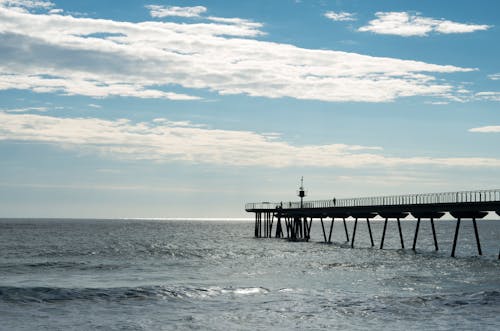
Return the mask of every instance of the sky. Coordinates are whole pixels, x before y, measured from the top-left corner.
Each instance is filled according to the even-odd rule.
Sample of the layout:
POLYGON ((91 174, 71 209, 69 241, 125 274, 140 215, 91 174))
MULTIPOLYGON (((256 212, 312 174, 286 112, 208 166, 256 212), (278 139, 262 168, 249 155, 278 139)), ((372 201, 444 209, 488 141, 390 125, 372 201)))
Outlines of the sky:
POLYGON ((500 188, 500 2, 495 0, 295 0, 213 1, 0 0, 0 217, 47 217, 104 218, 249 217, 243 209, 246 202, 273 201, 294 201, 302 175, 309 200, 415 193, 456 191, 500 188))

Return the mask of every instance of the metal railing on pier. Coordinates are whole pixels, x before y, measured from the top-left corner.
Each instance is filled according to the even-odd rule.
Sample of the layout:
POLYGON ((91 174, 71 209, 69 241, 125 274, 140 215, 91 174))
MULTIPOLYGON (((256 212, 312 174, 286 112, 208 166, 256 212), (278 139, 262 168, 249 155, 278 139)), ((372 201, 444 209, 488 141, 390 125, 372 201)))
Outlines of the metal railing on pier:
MULTIPOLYGON (((303 208, 323 208, 346 207, 375 206, 413 205, 430 204, 453 203, 484 202, 500 202, 500 189, 493 189, 491 190, 465 191, 437 193, 411 194, 405 195, 393 195, 374 197, 346 198, 326 200, 319 200, 303 202, 303 208)), ((296 201, 292 202, 268 202, 248 203, 244 206, 246 210, 261 210, 282 208, 285 209, 296 209, 301 208, 300 202, 296 201)))

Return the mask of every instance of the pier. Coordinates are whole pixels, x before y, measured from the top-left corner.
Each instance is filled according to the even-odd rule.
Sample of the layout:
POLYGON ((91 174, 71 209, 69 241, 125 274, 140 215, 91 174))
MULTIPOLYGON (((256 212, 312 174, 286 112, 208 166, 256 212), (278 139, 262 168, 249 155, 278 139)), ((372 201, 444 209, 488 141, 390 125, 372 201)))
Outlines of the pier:
MULTIPOLYGON (((256 238, 285 238, 291 241, 309 241, 313 219, 319 219, 322 229, 324 243, 331 243, 333 226, 336 219, 343 222, 346 240, 354 249, 358 221, 366 222, 372 247, 375 247, 370 221, 377 216, 383 217, 384 223, 379 248, 383 249, 388 222, 391 218, 396 221, 400 240, 401 248, 405 249, 401 226, 401 222, 410 215, 417 219, 411 249, 416 250, 419 230, 421 221, 428 220, 431 226, 435 251, 439 250, 439 246, 434 223, 448 213, 456 220, 451 256, 455 257, 458 238, 461 222, 465 220, 472 220, 478 255, 482 255, 481 243, 479 237, 477 221, 482 219, 491 212, 495 213, 500 216, 500 190, 487 190, 435 193, 398 195, 309 201, 304 201, 305 192, 302 181, 298 194, 300 201, 274 203, 270 202, 249 203, 245 205, 245 211, 255 213, 255 223, 254 234, 256 238), (350 237, 345 220, 350 217, 354 219, 354 227, 350 237), (331 218, 329 228, 327 222, 331 218)), ((500 251, 498 257, 500 259, 500 251)))

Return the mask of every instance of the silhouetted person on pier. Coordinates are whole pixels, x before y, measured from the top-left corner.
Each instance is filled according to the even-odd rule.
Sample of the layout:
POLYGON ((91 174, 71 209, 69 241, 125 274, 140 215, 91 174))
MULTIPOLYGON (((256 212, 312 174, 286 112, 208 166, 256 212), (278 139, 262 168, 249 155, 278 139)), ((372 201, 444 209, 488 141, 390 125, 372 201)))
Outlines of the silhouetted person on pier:
POLYGON ((337 205, 336 204, 336 198, 333 198, 333 206, 337 205))

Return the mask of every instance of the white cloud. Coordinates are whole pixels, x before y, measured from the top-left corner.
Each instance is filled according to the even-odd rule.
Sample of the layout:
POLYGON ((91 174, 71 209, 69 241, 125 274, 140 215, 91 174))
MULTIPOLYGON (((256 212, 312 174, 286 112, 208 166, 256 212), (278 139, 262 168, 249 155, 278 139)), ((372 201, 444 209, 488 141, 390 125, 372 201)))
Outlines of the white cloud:
POLYGON ((263 24, 249 20, 240 18, 227 18, 211 16, 207 16, 209 17, 205 17, 206 20, 214 22, 220 23, 237 26, 241 28, 242 29, 246 29, 249 31, 253 31, 253 36, 263 35, 267 34, 266 33, 260 30, 263 26, 263 24))
POLYGON ((205 17, 200 15, 207 11, 207 8, 202 6, 188 7, 165 6, 157 5, 147 5, 146 8, 150 10, 150 16, 157 18, 161 18, 173 16, 189 18, 194 17, 214 22, 223 23, 223 24, 239 26, 242 30, 247 29, 252 32, 248 35, 256 36, 266 34, 258 30, 262 27, 262 23, 257 23, 246 19, 238 18, 227 18, 212 16, 205 17))
POLYGON ((324 16, 332 20, 337 21, 356 21, 355 14, 346 12, 339 12, 329 11, 325 13, 324 16))
POLYGON ((83 95, 98 98, 102 98, 112 96, 164 99, 177 100, 196 100, 200 99, 199 97, 152 89, 147 89, 140 85, 132 83, 107 81, 90 75, 79 76, 78 73, 67 73, 66 76, 52 76, 52 74, 61 74, 55 71, 45 70, 43 74, 39 74, 28 72, 22 72, 21 70, 17 72, 0 73, 0 90, 9 89, 26 89, 41 93, 51 93, 60 92, 69 95, 83 95))
POLYGON ((51 9, 50 11, 49 9, 49 14, 61 14, 65 11, 61 9, 51 9))
POLYGON ((167 17, 171 16, 184 17, 199 17, 203 13, 207 12, 207 8, 202 6, 186 7, 171 6, 151 5, 147 5, 146 8, 148 8, 152 17, 159 18, 167 17))
POLYGON ((36 111, 41 112, 45 112, 49 109, 46 107, 25 107, 23 108, 18 108, 4 109, 0 109, 0 111, 6 112, 9 113, 19 113, 36 111))
POLYGON ((500 73, 496 73, 494 74, 488 75, 488 78, 492 80, 500 80, 500 73))
POLYGON ((341 182, 350 183, 350 185, 374 185, 386 187, 391 186, 396 187, 400 187, 403 185, 421 185, 442 187, 448 184, 446 180, 427 175, 423 175, 420 173, 400 173, 397 171, 392 173, 392 171, 386 174, 368 175, 361 175, 339 176, 335 178, 336 182, 341 182))
POLYGON ((467 131, 471 132, 488 133, 500 133, 500 126, 484 126, 482 127, 472 128, 467 131))
POLYGON ((384 156, 380 147, 371 147, 341 144, 310 145, 302 146, 292 145, 280 139, 274 134, 268 135, 247 131, 222 130, 212 129, 186 122, 178 122, 160 119, 149 122, 133 123, 127 119, 105 120, 94 118, 62 118, 29 114, 9 114, 0 112, 0 140, 8 140, 49 143, 58 145, 64 148, 76 149, 119 158, 171 162, 205 163, 219 165, 279 167, 301 166, 322 167, 358 167, 379 166, 383 167, 418 166, 500 167, 500 160, 492 158, 446 158, 412 157, 408 158, 384 156))
POLYGON ((456 33, 469 33, 488 29, 492 26, 487 25, 483 25, 460 23, 450 21, 442 19, 437 19, 420 16, 418 13, 414 15, 408 12, 377 12, 376 15, 378 18, 371 21, 365 26, 359 28, 358 30, 364 32, 371 32, 379 34, 387 34, 407 37, 412 36, 426 36, 432 32, 447 34, 456 33))
POLYGON ((22 13, 0 6, 0 90, 13 89, 26 89, 41 93, 58 93, 96 97, 121 96, 183 100, 194 100, 196 96, 163 91, 173 85, 195 91, 201 89, 213 91, 222 95, 235 94, 272 98, 288 97, 302 99, 343 102, 351 101, 370 102, 387 102, 403 97, 423 95, 452 98, 456 93, 456 87, 436 79, 433 73, 467 72, 473 69, 383 57, 377 57, 338 51, 306 49, 291 45, 249 39, 263 34, 260 24, 237 18, 208 18, 210 23, 143 22, 137 23, 57 15, 22 13))
POLYGON ((39 0, 0 0, 0 6, 15 8, 36 9, 43 9, 48 10, 55 6, 54 2, 39 0))
POLYGON ((483 31, 492 27, 488 25, 469 24, 459 23, 450 21, 442 20, 437 20, 434 31, 445 34, 462 33, 471 33, 477 31, 483 31))
POLYGON ((475 94, 475 99, 479 100, 494 101, 500 101, 500 92, 494 91, 486 91, 484 92, 479 92, 475 94))
POLYGON ((424 103, 427 103, 425 104, 438 105, 447 105, 450 103, 447 101, 429 101, 424 103))

